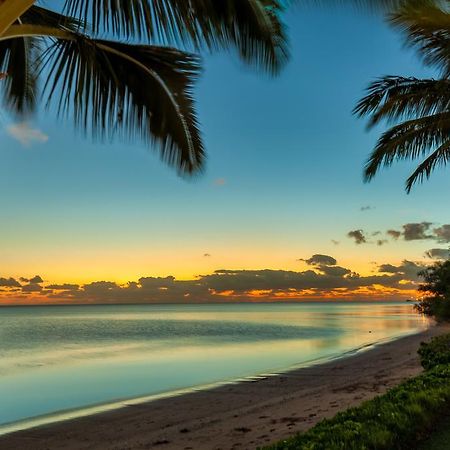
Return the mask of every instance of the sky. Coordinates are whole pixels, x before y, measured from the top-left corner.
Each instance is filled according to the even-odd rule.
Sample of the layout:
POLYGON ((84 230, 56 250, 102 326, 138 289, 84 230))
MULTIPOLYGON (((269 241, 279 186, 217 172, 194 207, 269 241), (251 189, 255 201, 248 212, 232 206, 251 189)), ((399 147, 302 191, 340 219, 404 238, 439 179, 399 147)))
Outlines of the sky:
POLYGON ((450 184, 447 170, 437 170, 431 179, 407 195, 403 184, 415 165, 403 162, 383 171, 368 185, 362 181, 362 168, 384 125, 368 132, 364 121, 352 116, 352 110, 368 83, 376 77, 389 74, 423 77, 433 76, 432 70, 423 67, 412 51, 404 47, 401 37, 376 16, 335 8, 296 8, 285 15, 291 42, 291 60, 279 76, 274 79, 242 64, 232 52, 204 56, 204 71, 194 93, 208 156, 205 173, 187 181, 163 164, 152 147, 120 142, 97 143, 75 131, 70 120, 57 119, 51 111, 43 111, 26 122, 18 122, 4 112, 0 114, 1 197, 0 202, 0 303, 108 302, 261 301, 332 298, 353 299, 399 299, 413 296, 418 282, 416 272, 446 252, 450 241, 450 221, 447 196, 450 184))

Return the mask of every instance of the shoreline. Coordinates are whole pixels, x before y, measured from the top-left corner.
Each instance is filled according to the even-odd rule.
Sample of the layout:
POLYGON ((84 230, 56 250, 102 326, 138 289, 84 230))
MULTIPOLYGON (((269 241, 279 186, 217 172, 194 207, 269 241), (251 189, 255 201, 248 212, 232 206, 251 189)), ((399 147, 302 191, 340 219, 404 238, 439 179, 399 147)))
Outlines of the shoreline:
POLYGON ((428 328, 396 336, 365 344, 338 354, 322 357, 294 364, 282 369, 278 369, 267 372, 199 385, 196 385, 184 388, 136 397, 117 399, 110 402, 95 404, 72 409, 62 410, 56 412, 23 419, 23 420, 16 421, 0 424, 0 438, 7 435, 18 432, 23 432, 45 426, 49 426, 68 421, 93 416, 104 413, 119 410, 129 406, 150 403, 159 400, 165 400, 201 391, 206 391, 219 388, 224 386, 252 382, 271 377, 281 376, 297 370, 323 365, 335 361, 346 359, 362 352, 368 351, 381 345, 401 339, 405 337, 422 333, 432 326, 431 324, 428 328))
POLYGON ((186 389, 172 393, 116 402, 114 408, 105 409, 105 405, 88 409, 100 409, 88 415, 68 418, 6 434, 0 436, 0 447, 5 450, 17 448, 35 450, 47 448, 70 449, 148 448, 181 449, 218 449, 255 448, 283 438, 312 426, 320 420, 381 393, 408 377, 418 374, 421 370, 416 351, 421 341, 446 331, 446 326, 432 325, 428 329, 385 341, 376 342, 311 365, 294 366, 282 372, 186 389))

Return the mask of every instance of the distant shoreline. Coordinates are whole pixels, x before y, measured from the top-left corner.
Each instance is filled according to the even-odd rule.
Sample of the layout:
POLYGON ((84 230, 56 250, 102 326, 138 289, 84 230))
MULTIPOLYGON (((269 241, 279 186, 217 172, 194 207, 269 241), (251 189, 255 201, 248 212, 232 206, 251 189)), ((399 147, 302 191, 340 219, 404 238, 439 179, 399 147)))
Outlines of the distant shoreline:
POLYGON ((90 415, 49 424, 0 436, 0 448, 5 449, 27 448, 35 450, 47 448, 72 449, 95 448, 150 448, 154 445, 166 449, 181 449, 190 447, 194 449, 233 448, 231 444, 241 443, 242 448, 253 448, 286 437, 294 432, 308 428, 321 419, 382 392, 406 378, 415 375, 421 371, 416 352, 420 342, 444 331, 441 326, 432 326, 427 330, 372 345, 362 351, 358 349, 308 367, 292 368, 285 372, 266 377, 251 377, 246 380, 251 382, 225 383, 180 391, 178 395, 164 395, 150 401, 141 400, 116 402, 114 409, 94 411, 90 415))

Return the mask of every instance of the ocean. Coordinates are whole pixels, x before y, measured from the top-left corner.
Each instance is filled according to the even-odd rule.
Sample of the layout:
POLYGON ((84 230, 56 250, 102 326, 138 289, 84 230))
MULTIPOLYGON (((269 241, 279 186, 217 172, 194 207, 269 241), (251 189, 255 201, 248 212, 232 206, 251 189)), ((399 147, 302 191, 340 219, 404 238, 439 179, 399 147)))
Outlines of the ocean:
POLYGON ((117 406, 139 398, 173 394, 182 390, 197 388, 259 375, 275 373, 294 367, 308 365, 366 348, 371 345, 418 331, 427 327, 428 321, 415 313, 411 303, 336 303, 282 304, 158 305, 69 306, 0 307, 0 433, 37 424, 117 406))

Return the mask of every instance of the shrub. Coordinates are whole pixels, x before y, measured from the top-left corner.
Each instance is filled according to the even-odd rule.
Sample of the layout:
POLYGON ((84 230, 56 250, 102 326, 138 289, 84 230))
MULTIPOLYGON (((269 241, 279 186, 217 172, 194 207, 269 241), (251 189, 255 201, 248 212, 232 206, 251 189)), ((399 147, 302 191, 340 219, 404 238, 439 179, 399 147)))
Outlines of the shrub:
POLYGON ((305 433, 296 435, 267 448, 273 450, 380 450, 408 449, 414 448, 414 443, 430 429, 432 425, 441 415, 444 410, 450 408, 450 365, 440 365, 417 377, 410 379, 382 395, 364 403, 358 407, 349 409, 338 414, 333 418, 322 421, 305 433))
POLYGON ((445 335, 439 336, 434 338, 428 343, 422 343, 418 351, 421 361, 422 366, 427 370, 428 370, 440 364, 450 364, 450 333, 445 335))
POLYGON ((429 316, 433 316, 440 321, 446 321, 450 320, 450 260, 442 262, 438 262, 418 274, 424 278, 425 283, 419 286, 419 291, 424 292, 426 295, 419 303, 416 307, 419 312, 429 316))

